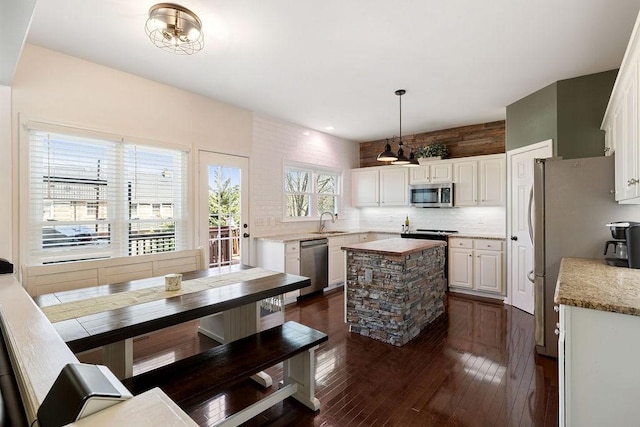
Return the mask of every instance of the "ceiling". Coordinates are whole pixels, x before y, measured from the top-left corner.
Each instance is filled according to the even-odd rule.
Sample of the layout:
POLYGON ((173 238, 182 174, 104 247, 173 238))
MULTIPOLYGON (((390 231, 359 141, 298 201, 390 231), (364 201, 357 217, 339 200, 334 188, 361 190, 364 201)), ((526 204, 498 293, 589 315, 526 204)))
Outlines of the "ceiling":
POLYGON ((400 1, 378 0, 175 0, 201 16, 206 48, 193 56, 177 56, 154 47, 143 32, 148 10, 156 2, 145 0, 38 0, 26 42, 32 43, 196 93, 292 123, 356 141, 369 141, 399 134, 399 107, 395 89, 407 89, 402 99, 402 134, 408 134, 505 119, 506 106, 555 81, 619 67, 640 6, 640 0, 406 0, 400 1))

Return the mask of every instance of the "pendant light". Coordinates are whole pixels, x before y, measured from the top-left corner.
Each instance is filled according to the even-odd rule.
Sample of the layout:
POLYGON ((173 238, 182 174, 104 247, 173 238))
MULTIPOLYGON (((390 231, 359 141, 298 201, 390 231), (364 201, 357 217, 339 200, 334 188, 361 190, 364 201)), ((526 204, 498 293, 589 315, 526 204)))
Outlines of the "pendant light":
POLYGON ((393 161, 397 160, 396 154, 391 151, 391 147, 389 143, 389 139, 387 137, 385 148, 383 152, 378 155, 377 160, 380 161, 393 161))
POLYGON ((397 165, 405 165, 410 163, 408 158, 404 154, 402 136, 402 127, 401 129, 402 121, 402 109, 401 98, 407 91, 403 89, 395 90, 395 94, 399 97, 399 146, 397 158, 396 160, 392 161, 392 164, 397 165))
POLYGON ((418 167, 421 165, 415 157, 415 155, 413 151, 411 151, 410 154, 409 159, 409 163, 403 165, 403 166, 408 167, 418 167))

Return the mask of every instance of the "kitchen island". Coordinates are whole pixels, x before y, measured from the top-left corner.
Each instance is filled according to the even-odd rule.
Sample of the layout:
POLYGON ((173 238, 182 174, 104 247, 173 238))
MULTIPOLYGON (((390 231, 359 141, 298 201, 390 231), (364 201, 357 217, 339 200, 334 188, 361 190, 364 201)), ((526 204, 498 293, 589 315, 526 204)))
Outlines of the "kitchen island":
POLYGON ((397 346, 402 346, 414 338, 430 323, 444 313, 445 290, 444 265, 446 242, 440 241, 398 238, 346 245, 342 247, 346 254, 346 281, 345 285, 346 321, 349 325, 350 331, 397 346))

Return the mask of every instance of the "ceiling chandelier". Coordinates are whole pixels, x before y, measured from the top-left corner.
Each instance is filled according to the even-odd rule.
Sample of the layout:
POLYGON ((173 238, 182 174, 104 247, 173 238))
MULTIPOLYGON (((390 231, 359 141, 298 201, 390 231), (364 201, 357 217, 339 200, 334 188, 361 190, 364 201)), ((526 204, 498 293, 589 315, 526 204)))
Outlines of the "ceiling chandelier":
MULTIPOLYGON (((397 155, 391 151, 391 146, 387 137, 384 151, 378 155, 377 160, 382 161, 391 161, 392 164, 397 165, 402 165, 408 167, 415 167, 420 166, 412 150, 410 153, 410 157, 406 157, 404 153, 402 135, 402 109, 401 98, 407 91, 403 89, 395 90, 395 94, 399 97, 399 138, 397 155)), ((395 136, 391 139, 394 140, 395 136)))
POLYGON ((146 34, 157 47, 178 54, 191 55, 201 50, 204 46, 204 39, 202 31, 202 23, 196 14, 188 9, 176 4, 170 3, 160 3, 151 7, 149 11, 149 17, 146 23, 145 30, 146 34))

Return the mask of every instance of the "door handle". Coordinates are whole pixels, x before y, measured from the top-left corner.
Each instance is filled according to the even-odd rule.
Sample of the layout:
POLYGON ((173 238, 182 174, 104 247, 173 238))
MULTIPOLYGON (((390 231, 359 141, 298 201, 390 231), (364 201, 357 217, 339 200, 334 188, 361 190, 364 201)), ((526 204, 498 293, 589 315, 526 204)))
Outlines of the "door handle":
POLYGON ((534 272, 533 270, 528 273, 527 274, 527 279, 532 283, 534 283, 535 278, 534 276, 534 272))
POLYGON ((533 184, 530 190, 530 191, 528 207, 528 229, 531 242, 533 245, 533 233, 532 216, 533 194, 533 184))
POLYGON ((250 237, 250 234, 245 232, 244 234, 243 232, 243 237, 246 238, 250 237))
POLYGON ((515 241, 519 240, 518 239, 518 237, 514 235, 510 237, 510 240, 515 241))

